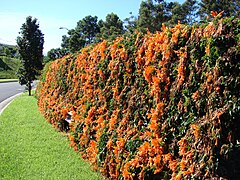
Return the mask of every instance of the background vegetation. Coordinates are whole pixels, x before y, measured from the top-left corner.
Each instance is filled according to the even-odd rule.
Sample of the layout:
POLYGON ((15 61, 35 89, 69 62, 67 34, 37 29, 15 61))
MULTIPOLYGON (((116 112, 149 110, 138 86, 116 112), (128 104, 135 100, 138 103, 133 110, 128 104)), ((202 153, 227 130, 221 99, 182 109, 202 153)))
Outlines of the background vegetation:
POLYGON ((113 13, 108 14, 105 20, 98 20, 98 17, 89 15, 78 21, 76 27, 73 29, 68 29, 65 27, 61 28, 68 30, 68 36, 64 35, 62 38, 62 48, 51 49, 48 53, 47 61, 53 60, 62 57, 70 52, 75 52, 92 43, 96 43, 100 42, 104 39, 112 40, 121 35, 131 33, 135 31, 139 31, 143 33, 151 32, 153 33, 160 30, 163 23, 171 27, 175 26, 180 21, 181 23, 191 25, 195 23, 197 24, 211 19, 211 11, 223 12, 222 17, 239 17, 240 3, 238 0, 229 1, 215 0, 203 0, 199 1, 195 0, 185 0, 185 2, 181 4, 177 2, 168 2, 164 0, 143 0, 140 6, 138 15, 133 15, 130 11, 130 17, 123 20, 120 19, 117 14, 113 13))
POLYGON ((139 32, 118 37, 113 41, 103 41, 95 46, 91 45, 74 54, 66 56, 49 64, 38 87, 38 104, 41 111, 49 122, 53 124, 56 128, 63 129, 63 121, 68 111, 72 111, 74 120, 70 127, 70 136, 71 146, 82 154, 82 158, 87 158, 104 176, 114 179, 130 179, 134 178, 145 179, 210 179, 222 177, 232 179, 240 176, 240 163, 238 158, 240 151, 239 121, 240 101, 239 95, 240 79, 239 49, 240 35, 240 20, 236 18, 228 18, 220 19, 221 14, 212 11, 213 21, 191 26, 179 23, 171 28, 162 24, 161 31, 146 34, 139 32))
MULTIPOLYGON (((54 48, 50 50, 44 58, 43 62, 45 63, 62 57, 67 54, 75 52, 92 43, 96 43, 100 42, 104 39, 112 40, 121 35, 135 32, 136 30, 145 33, 158 31, 161 29, 162 23, 172 27, 176 25, 179 21, 184 24, 192 25, 194 23, 198 24, 207 20, 211 19, 211 11, 219 12, 224 11, 222 15, 224 17, 239 17, 240 3, 238 0, 234 0, 228 2, 220 0, 203 0, 199 1, 195 0, 187 0, 181 4, 177 2, 168 2, 164 0, 143 0, 139 8, 139 12, 136 16, 130 12, 129 17, 123 20, 120 19, 117 14, 113 13, 108 14, 105 20, 100 19, 96 16, 89 15, 78 21, 74 29, 69 29, 66 27, 60 27, 67 30, 68 34, 62 37, 62 43, 60 48, 54 48)), ((7 72, 0 72, 5 74, 7 72)))

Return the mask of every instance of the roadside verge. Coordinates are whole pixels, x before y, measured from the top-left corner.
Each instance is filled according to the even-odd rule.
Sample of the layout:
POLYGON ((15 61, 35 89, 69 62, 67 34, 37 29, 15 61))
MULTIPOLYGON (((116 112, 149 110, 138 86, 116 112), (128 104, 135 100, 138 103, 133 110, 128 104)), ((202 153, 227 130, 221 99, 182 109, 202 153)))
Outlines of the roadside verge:
POLYGON ((21 93, 23 92, 19 93, 8 98, 2 102, 0 104, 0 116, 4 110, 12 101, 13 100, 15 100, 13 99, 20 95, 23 94, 21 93))

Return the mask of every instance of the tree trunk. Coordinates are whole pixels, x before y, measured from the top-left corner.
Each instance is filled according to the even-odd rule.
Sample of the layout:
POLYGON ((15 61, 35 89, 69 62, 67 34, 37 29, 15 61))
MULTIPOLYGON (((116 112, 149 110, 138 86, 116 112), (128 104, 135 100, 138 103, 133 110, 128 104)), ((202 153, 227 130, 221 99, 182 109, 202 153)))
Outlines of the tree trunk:
POLYGON ((29 96, 31 96, 31 92, 32 86, 31 85, 31 81, 29 81, 28 84, 28 88, 29 96))

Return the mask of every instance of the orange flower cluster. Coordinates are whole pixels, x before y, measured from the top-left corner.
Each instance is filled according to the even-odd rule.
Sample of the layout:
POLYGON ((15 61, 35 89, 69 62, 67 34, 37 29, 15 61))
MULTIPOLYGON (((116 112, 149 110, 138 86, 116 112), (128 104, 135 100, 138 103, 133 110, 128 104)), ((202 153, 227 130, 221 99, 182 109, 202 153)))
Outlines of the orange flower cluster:
MULTIPOLYGON (((38 84, 39 108, 49 122, 57 128, 61 128, 63 121, 69 111, 73 113, 73 121, 70 125, 70 133, 69 137, 72 148, 81 153, 82 157, 88 159, 106 177, 112 179, 122 178, 127 179, 143 179, 147 176, 158 178, 187 179, 200 177, 205 178, 213 177, 206 172, 204 167, 211 166, 211 161, 205 162, 207 158, 211 159, 211 142, 215 143, 215 134, 206 138, 200 131, 200 127, 211 127, 216 135, 219 131, 215 132, 213 127, 218 127, 218 120, 210 121, 212 111, 216 112, 217 105, 212 109, 207 108, 215 102, 211 96, 220 96, 220 89, 216 94, 214 88, 205 87, 211 83, 218 87, 219 72, 215 72, 219 63, 203 61, 202 56, 211 57, 210 44, 211 37, 221 35, 221 29, 211 22, 204 28, 189 27, 178 23, 174 28, 169 28, 163 25, 161 31, 154 34, 149 33, 145 35, 136 33, 128 37, 120 37, 112 42, 104 41, 94 46, 89 46, 74 55, 67 56, 52 62, 46 74, 46 79, 38 84), (202 48, 200 38, 206 45, 200 52, 195 48, 202 48), (206 101, 204 95, 209 96, 209 101, 206 101), (200 159, 202 164, 197 164, 200 159)), ((223 27, 220 20, 219 27, 223 27)), ((210 132, 209 129, 203 132, 210 132)))

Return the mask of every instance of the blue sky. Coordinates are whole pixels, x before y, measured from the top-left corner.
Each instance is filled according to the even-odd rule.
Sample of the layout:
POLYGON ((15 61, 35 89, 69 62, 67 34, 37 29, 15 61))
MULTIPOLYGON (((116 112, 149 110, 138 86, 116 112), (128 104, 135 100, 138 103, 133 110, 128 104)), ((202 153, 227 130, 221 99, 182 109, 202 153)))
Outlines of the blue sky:
MULTIPOLYGON (((52 48, 57 48, 61 46, 62 35, 67 34, 67 31, 63 29, 59 29, 59 27, 66 27, 69 29, 75 28, 77 22, 83 18, 88 15, 97 16, 99 21, 101 19, 105 20, 106 15, 113 12, 117 14, 120 18, 122 20, 130 16, 128 12, 132 12, 136 16, 138 15, 138 11, 142 0, 1 0, 0 7, 0 43, 12 44, 16 44, 16 38, 19 34, 18 33, 22 24, 26 21, 26 16, 31 16, 38 19, 40 29, 44 35, 45 42, 44 45, 44 54, 52 48)), ((180 3, 184 2, 184 0, 176 0, 180 3)), ((171 0, 166 0, 169 2, 171 0)))

